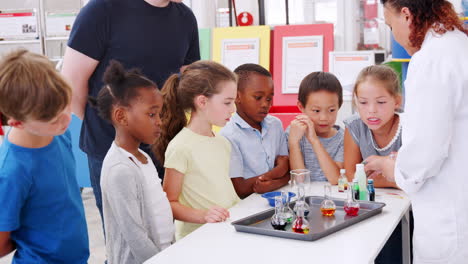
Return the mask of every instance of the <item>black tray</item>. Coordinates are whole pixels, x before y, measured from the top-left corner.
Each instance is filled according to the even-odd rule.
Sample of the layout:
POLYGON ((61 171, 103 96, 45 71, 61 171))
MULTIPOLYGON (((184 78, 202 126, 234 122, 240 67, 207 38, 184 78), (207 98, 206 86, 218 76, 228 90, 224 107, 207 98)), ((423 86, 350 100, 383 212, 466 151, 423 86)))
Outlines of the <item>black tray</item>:
MULTIPOLYGON (((332 198, 336 205, 335 215, 330 217, 321 215, 320 205, 324 198, 319 196, 307 196, 306 201, 310 207, 310 212, 307 218, 310 225, 310 230, 308 234, 304 234, 294 233, 291 229, 291 224, 288 224, 285 231, 277 230, 273 229, 270 223, 270 219, 274 213, 274 208, 234 221, 232 224, 237 231, 286 238, 309 241, 314 241, 366 219, 371 217, 380 213, 385 204, 380 202, 371 202, 359 201, 360 205, 360 209, 357 216, 347 216, 343 208, 345 200, 332 198)), ((291 202, 290 207, 293 208, 295 202, 291 202)))

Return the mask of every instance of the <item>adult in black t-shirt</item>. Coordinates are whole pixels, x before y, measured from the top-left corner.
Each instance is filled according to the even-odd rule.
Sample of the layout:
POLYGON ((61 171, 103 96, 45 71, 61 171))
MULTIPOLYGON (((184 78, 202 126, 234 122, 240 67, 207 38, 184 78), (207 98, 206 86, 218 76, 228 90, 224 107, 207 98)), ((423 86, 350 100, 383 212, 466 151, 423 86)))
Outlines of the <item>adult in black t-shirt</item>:
MULTIPOLYGON (((73 89, 72 110, 83 122, 80 138, 80 148, 87 154, 90 174, 91 183, 96 200, 96 204, 103 218, 100 182, 100 176, 103 160, 116 134, 111 124, 101 119, 96 112, 87 102, 88 96, 96 97, 103 85, 103 74, 111 59, 115 59, 122 63, 125 68, 138 68, 142 70, 143 74, 156 83, 160 89, 170 74, 179 72, 182 67, 200 59, 197 22, 192 11, 179 0, 91 0, 80 12, 73 26, 64 58, 62 73, 71 84, 73 89)), ((163 175, 162 165, 155 161, 160 177, 163 175)), ((148 145, 145 151, 151 154, 148 145)))

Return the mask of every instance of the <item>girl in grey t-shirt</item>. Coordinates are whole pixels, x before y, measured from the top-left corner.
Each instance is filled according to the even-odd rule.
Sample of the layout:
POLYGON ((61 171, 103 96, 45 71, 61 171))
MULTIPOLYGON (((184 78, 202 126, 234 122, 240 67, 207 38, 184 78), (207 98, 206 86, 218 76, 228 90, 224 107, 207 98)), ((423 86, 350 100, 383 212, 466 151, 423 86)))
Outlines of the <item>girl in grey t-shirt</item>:
POLYGON ((387 181, 381 174, 379 169, 371 171, 367 168, 371 165, 378 168, 383 159, 392 157, 394 153, 398 151, 402 144, 401 139, 402 129, 399 116, 397 112, 401 105, 401 96, 399 86, 399 80, 396 74, 391 68, 381 65, 373 65, 362 70, 358 77, 353 91, 356 108, 359 114, 352 116, 344 121, 346 127, 344 139, 344 166, 347 172, 348 180, 352 180, 355 170, 355 165, 364 161, 367 174, 373 176, 375 187, 396 187, 395 183, 387 181))

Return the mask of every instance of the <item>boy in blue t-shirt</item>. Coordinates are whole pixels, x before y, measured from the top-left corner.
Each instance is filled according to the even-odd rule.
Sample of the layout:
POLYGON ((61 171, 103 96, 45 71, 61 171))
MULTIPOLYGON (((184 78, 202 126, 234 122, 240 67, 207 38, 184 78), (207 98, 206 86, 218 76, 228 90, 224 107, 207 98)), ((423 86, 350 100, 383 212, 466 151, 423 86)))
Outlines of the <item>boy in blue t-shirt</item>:
POLYGON ((287 184, 289 180, 289 165, 287 141, 281 122, 277 117, 267 115, 271 107, 274 93, 272 77, 268 70, 257 64, 244 64, 236 68, 234 72, 238 75, 238 90, 236 101, 237 112, 233 115, 229 123, 221 130, 220 134, 226 137, 232 144, 230 167, 230 178, 239 197, 244 198, 253 193, 263 193, 275 190, 287 184))
POLYGON ((71 138, 67 129, 71 119, 71 111, 70 104, 72 91, 47 58, 24 50, 18 50, 6 56, 0 63, 0 112, 8 118, 8 124, 12 127, 0 148, 0 258, 16 249, 12 263, 87 263, 89 252, 87 229, 83 206, 78 185, 75 176, 75 165, 71 147, 71 138))

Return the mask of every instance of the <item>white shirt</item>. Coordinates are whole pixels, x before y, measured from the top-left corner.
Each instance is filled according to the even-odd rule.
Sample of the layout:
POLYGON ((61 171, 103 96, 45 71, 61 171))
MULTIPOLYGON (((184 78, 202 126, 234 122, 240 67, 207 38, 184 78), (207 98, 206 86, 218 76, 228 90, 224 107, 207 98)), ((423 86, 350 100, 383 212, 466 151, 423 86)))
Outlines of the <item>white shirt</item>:
POLYGON ((398 154, 395 171, 395 179, 398 186, 408 193, 412 201, 415 222, 414 237, 414 263, 468 263, 468 192, 467 187, 468 173, 466 167, 468 163, 468 37, 456 29, 441 36, 429 31, 420 50, 412 56, 405 83, 406 93, 405 113, 400 116, 403 128, 402 146, 398 154))
POLYGON ((171 208, 165 192, 161 189, 161 181, 150 157, 142 151, 138 150, 147 158, 147 163, 143 164, 132 154, 119 147, 113 142, 104 160, 101 175, 101 182, 105 228, 106 232, 106 251, 109 264, 132 263, 141 263, 168 247, 174 240, 175 232, 171 208))

